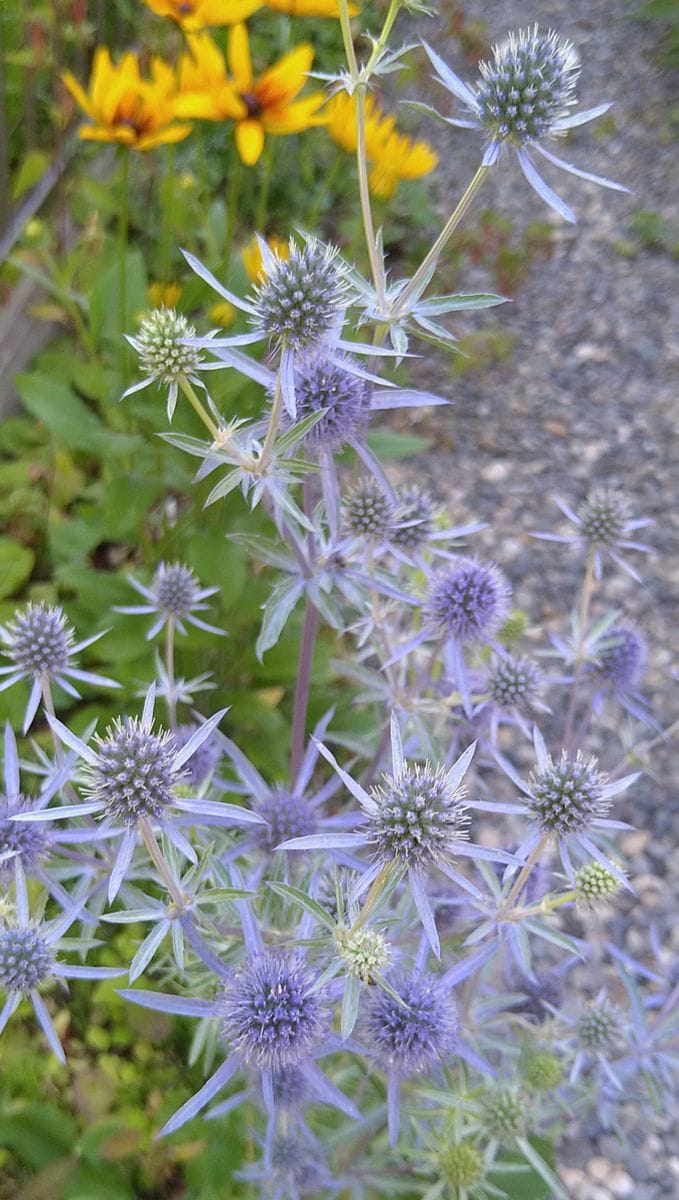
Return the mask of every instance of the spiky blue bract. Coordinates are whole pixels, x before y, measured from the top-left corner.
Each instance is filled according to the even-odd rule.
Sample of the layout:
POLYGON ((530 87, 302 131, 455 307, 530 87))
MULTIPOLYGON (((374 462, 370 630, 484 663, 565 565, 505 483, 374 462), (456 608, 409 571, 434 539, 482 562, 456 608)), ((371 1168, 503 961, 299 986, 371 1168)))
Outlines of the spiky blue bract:
POLYGON ((30 875, 35 867, 40 865, 48 855, 49 851, 45 830, 41 825, 16 821, 12 819, 18 814, 32 811, 34 804, 31 799, 21 795, 11 799, 0 795, 0 881, 14 870, 14 856, 18 857, 25 872, 30 875), (4 854, 9 854, 13 857, 2 860, 4 854))
POLYGON ((530 794, 526 799, 526 803, 544 833, 555 833, 560 836, 580 833, 588 828, 594 820, 604 816, 611 805, 604 792, 604 777, 596 768, 596 758, 586 759, 579 751, 573 759, 564 752, 556 762, 549 757, 544 767, 531 775, 529 780, 530 794))
POLYGON ((371 389, 368 381, 342 367, 338 359, 356 367, 356 361, 339 351, 334 351, 333 360, 324 355, 322 346, 298 355, 295 365, 294 379, 297 410, 297 419, 301 420, 321 410, 325 413, 307 434, 304 440, 305 446, 312 449, 324 448, 337 450, 351 438, 363 432, 367 424, 370 409, 371 389))
POLYGON ((466 559, 445 570, 440 571, 434 576, 425 605, 425 617, 437 633, 449 636, 461 643, 484 642, 493 637, 504 622, 510 610, 511 587, 502 571, 495 564, 466 559))
POLYGON ((450 860, 454 853, 454 844, 468 838, 469 815, 462 801, 465 793, 465 786, 451 785, 446 767, 405 763, 399 776, 383 775, 381 784, 373 788, 370 794, 377 811, 370 813, 371 839, 378 857, 385 861, 395 861, 409 868, 419 868, 430 862, 450 860))
POLYGON ((624 1014, 619 1007, 602 998, 593 1003, 577 1020, 576 1028, 578 1039, 581 1045, 587 1049, 595 1051, 609 1051, 622 1041, 624 1033, 624 1014))
POLYGON ((51 974, 53 966, 53 958, 47 942, 41 937, 37 930, 31 927, 10 926, 0 929, 0 986, 10 993, 26 993, 51 974))
MULTIPOLYGON (((187 782, 195 787, 199 787, 214 772, 222 757, 222 749, 217 736, 207 738, 192 755, 186 764, 187 782)), ((198 724, 189 723, 178 726, 173 732, 173 747, 178 750, 184 747, 199 728, 198 724)))
POLYGON ((142 321, 135 338, 129 340, 139 355, 140 369, 150 379, 169 384, 190 376, 196 371, 202 359, 195 348, 182 344, 182 339, 196 338, 196 328, 173 309, 163 307, 149 312, 142 321))
POLYGON ((377 479, 372 476, 364 476, 345 495, 342 505, 342 513, 343 523, 348 531, 356 535, 375 538, 384 538, 389 531, 394 518, 394 504, 392 498, 377 479))
POLYGON ((253 837, 257 844, 267 851, 272 851, 283 842, 295 837, 309 835, 315 833, 318 827, 318 819, 313 806, 304 795, 296 795, 282 786, 274 786, 271 790, 264 793, 257 799, 256 810, 269 824, 253 827, 253 837))
POLYGON ((125 718, 114 721, 103 738, 95 737, 96 762, 86 767, 86 789, 91 798, 102 803, 105 815, 110 819, 132 824, 142 818, 160 818, 174 799, 172 788, 185 777, 184 771, 177 769, 174 762, 176 750, 172 733, 166 731, 152 732, 137 718, 125 718))
POLYGON ((157 609, 171 616, 182 618, 189 615, 199 601, 200 583, 190 568, 179 562, 168 564, 162 562, 157 568, 151 585, 157 609))
POLYGON ((554 971, 549 971, 542 973, 535 973, 531 976, 527 976, 520 982, 520 989, 525 995, 525 999, 521 1006, 521 1011, 534 1017, 541 1022, 546 1020, 550 1015, 548 1005, 558 1008, 563 996, 563 983, 561 977, 554 971))
POLYGON ((529 658, 508 655, 506 659, 499 659, 493 664, 486 683, 492 699, 499 707, 505 708, 530 709, 534 701, 540 698, 544 689, 544 675, 539 665, 529 658))
POLYGON ((216 1012, 223 1040, 242 1057, 245 1063, 263 1071, 279 1071, 303 1063, 318 1045, 328 1029, 329 1019, 321 995, 311 990, 313 980, 300 959, 275 951, 267 951, 253 957, 237 970, 216 1000, 216 1012))
POLYGON ((434 514, 436 510, 436 504, 430 493, 416 485, 409 485, 396 490, 396 507, 389 538, 394 545, 406 550, 414 550, 425 544, 434 529, 434 514))
POLYGON ((457 1005, 449 989, 444 989, 434 976, 394 976, 389 981, 404 1003, 400 1003, 385 991, 377 989, 369 995, 364 1012, 364 1024, 366 1036, 381 1067, 405 1076, 428 1072, 436 1063, 449 1057, 454 1051, 459 1039, 460 1025, 457 1005))
POLYGON ((295 1196, 305 1193, 318 1194, 319 1180, 319 1157, 317 1149, 293 1134, 280 1134, 274 1142, 271 1153, 271 1172, 267 1184, 267 1192, 272 1186, 272 1194, 283 1196, 295 1196))
POLYGON ((338 249, 325 246, 310 236, 301 247, 291 241, 289 257, 285 259, 275 256, 262 281, 255 288, 254 319, 264 335, 272 340, 283 342, 294 350, 300 350, 319 341, 331 330, 338 316, 346 306, 348 287, 346 275, 338 258, 338 249))
POLYGON ((641 681, 647 664, 648 652, 646 641, 638 631, 629 625, 615 624, 607 632, 603 643, 597 654, 597 659, 594 669, 599 679, 622 689, 634 687, 641 681))
POLYGON ((48 605, 42 602, 30 602, 23 611, 16 613, 13 620, 7 627, 6 652, 20 671, 33 677, 58 672, 67 667, 74 640, 73 632, 67 624, 65 615, 60 607, 48 605))
POLYGON ((579 72, 579 63, 573 46, 568 40, 551 31, 544 33, 536 27, 508 35, 506 41, 493 48, 493 60, 480 62, 481 81, 475 90, 480 122, 494 141, 507 141, 518 147, 537 141, 553 130, 555 122, 567 116, 569 108, 575 101, 575 86, 579 72))

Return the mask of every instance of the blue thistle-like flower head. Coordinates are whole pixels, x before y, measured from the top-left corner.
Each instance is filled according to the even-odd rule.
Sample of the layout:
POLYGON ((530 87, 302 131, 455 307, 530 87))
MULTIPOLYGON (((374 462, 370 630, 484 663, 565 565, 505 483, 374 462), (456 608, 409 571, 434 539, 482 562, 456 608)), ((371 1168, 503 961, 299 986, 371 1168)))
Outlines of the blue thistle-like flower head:
POLYGON ((163 307, 149 312, 141 323, 135 338, 130 340, 138 354, 141 370, 151 380, 156 380, 166 384, 176 383, 179 379, 191 377, 200 365, 201 357, 197 350, 182 343, 184 339, 196 338, 196 328, 172 308, 163 307))
POLYGON ((319 1150, 293 1134, 279 1134, 273 1144, 271 1154, 271 1168, 267 1180, 267 1191, 271 1186, 274 1190, 268 1194, 296 1196, 309 1192, 317 1197, 319 1186, 319 1169, 325 1175, 324 1164, 319 1164, 319 1150))
POLYGON ((364 476, 345 496, 342 506, 344 524, 351 533, 366 537, 379 538, 385 536, 389 530, 394 516, 394 505, 392 499, 377 480, 371 476, 364 476))
POLYGON ((275 256, 275 263, 267 271, 261 282, 255 288, 255 320, 264 335, 272 340, 284 342, 293 349, 300 350, 322 339, 332 328, 338 316, 346 306, 348 287, 346 276, 338 259, 338 249, 326 247, 310 236, 300 248, 291 241, 289 258, 285 259, 275 256))
POLYGON ((174 766, 174 756, 176 752, 173 733, 166 731, 152 732, 137 718, 116 719, 108 729, 105 738, 96 737, 96 764, 86 767, 86 786, 91 798, 102 802, 106 818, 132 824, 142 818, 159 818, 173 801, 172 788, 185 778, 185 773, 174 766))
POLYGON ((337 449, 365 428, 370 410, 371 392, 369 382, 339 365, 338 358, 352 365, 354 360, 338 351, 334 355, 334 361, 323 355, 322 348, 299 355, 296 362, 294 375, 297 418, 301 420, 322 409, 325 413, 305 437, 305 445, 312 449, 324 448, 337 449))
POLYGON ((505 576, 495 564, 465 559, 448 569, 438 572, 434 577, 425 606, 426 618, 436 631, 454 638, 461 643, 483 642, 494 636, 506 619, 510 608, 511 588, 505 576))
POLYGON ((216 1008, 222 1038, 250 1065, 260 1070, 277 1072, 301 1064, 319 1043, 327 1030, 329 1022, 323 1001, 318 992, 311 992, 312 979, 300 960, 274 951, 268 951, 251 959, 238 970, 217 999, 216 1008))
MULTIPOLYGON (((186 782, 193 787, 198 787, 214 772, 222 757, 222 750, 217 737, 211 736, 206 739, 193 754, 186 764, 186 782)), ((197 724, 187 723, 179 726, 173 732, 173 746, 176 751, 184 747, 199 727, 197 724)))
POLYGON ((462 801, 466 789, 461 785, 451 787, 446 767, 406 763, 398 777, 383 775, 383 782, 370 792, 378 811, 370 816, 372 830, 371 837, 380 859, 400 862, 409 868, 421 866, 429 862, 447 860, 454 854, 454 843, 468 838, 469 815, 462 801))
POLYGON ((192 570, 179 562, 168 564, 163 562, 157 567, 151 586, 158 610, 171 616, 180 618, 188 616, 199 601, 200 584, 192 570))
POLYGON ((599 488, 591 492, 577 510, 577 515, 585 538, 594 546, 612 546, 624 536, 629 516, 629 504, 625 497, 613 489, 599 488))
POLYGON ((624 1015, 621 1009, 604 998, 600 998, 589 1007, 579 1018, 576 1025, 577 1036, 581 1045, 587 1049, 594 1051, 609 1051, 619 1044, 624 1034, 624 1015))
POLYGON ((276 1105, 287 1110, 302 1108, 310 1098, 312 1093, 307 1075, 300 1067, 292 1066, 275 1071, 273 1075, 273 1092, 276 1105))
POLYGON ((529 658, 508 655, 506 659, 498 659, 494 664, 489 674, 487 684, 492 700, 503 709, 516 708, 522 711, 529 710, 535 701, 540 699, 544 689, 544 675, 539 665, 529 658))
POLYGON ((563 997, 563 984, 561 976, 554 971, 524 977, 520 984, 521 991, 525 993, 526 1000, 521 1004, 521 1010, 542 1022, 550 1015, 547 1005, 558 1007, 563 997))
POLYGON ((425 543, 434 529, 434 514, 436 510, 436 504, 430 493, 417 485, 410 485, 397 489, 396 495, 397 503, 389 539, 396 546, 406 550, 416 550, 425 543))
POLYGON ((453 1052, 459 1038, 460 1026, 457 1004, 450 991, 443 989, 435 978, 426 976, 410 978, 403 976, 391 979, 392 985, 405 1003, 401 1004, 384 991, 375 989, 367 1000, 364 1020, 366 1033, 381 1067, 387 1070, 392 1069, 404 1076, 428 1072, 437 1062, 446 1058, 453 1052))
POLYGON ((74 641, 74 635, 61 608, 40 602, 30 602, 24 610, 16 613, 13 620, 7 627, 6 652, 20 671, 35 678, 45 674, 53 674, 67 668, 74 641))
POLYGON ((533 773, 529 778, 530 794, 525 801, 544 833, 553 832, 560 836, 580 833, 589 827, 594 819, 604 816, 610 805, 604 794, 604 777, 596 769, 596 758, 585 759, 579 751, 575 758, 569 758, 564 750, 559 760, 555 762, 549 757, 544 768, 533 773))
POLYGON ((34 987, 52 973, 53 958, 48 945, 35 928, 8 926, 0 929, 0 986, 10 993, 24 993, 34 987))
POLYGON ((36 823, 20 822, 13 819, 17 814, 28 812, 33 809, 33 802, 30 798, 20 795, 12 800, 0 795, 0 881, 13 871, 14 856, 18 856, 25 872, 29 875, 48 856, 48 845, 44 827, 36 823), (11 858, 3 860, 2 856, 7 853, 12 854, 11 858))
POLYGON ((594 670, 600 680, 625 690, 638 685, 645 671, 648 654, 647 644, 639 632, 629 625, 615 624, 607 631, 604 642, 598 652, 594 670))
POLYGON ((264 817, 268 824, 253 826, 253 838, 262 849, 270 852, 283 842, 295 837, 307 836, 316 832, 318 827, 318 820, 314 807, 304 795, 296 795, 281 786, 274 786, 270 792, 258 799, 256 809, 260 816, 264 817))
POLYGON ((480 63, 481 80, 476 89, 476 97, 480 122, 494 140, 508 142, 520 148, 551 133, 556 122, 567 116, 569 107, 575 102, 575 87, 579 73, 579 63, 573 44, 551 30, 544 34, 536 27, 510 34, 507 40, 493 49, 493 60, 480 63))

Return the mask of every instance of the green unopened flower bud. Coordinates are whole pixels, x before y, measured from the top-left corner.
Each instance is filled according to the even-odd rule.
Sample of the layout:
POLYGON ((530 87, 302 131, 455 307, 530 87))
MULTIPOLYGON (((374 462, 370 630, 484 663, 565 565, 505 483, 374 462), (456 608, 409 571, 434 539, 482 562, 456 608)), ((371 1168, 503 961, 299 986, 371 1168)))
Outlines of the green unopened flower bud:
POLYGON ((156 379, 164 383, 172 383, 183 377, 191 376, 201 361, 200 356, 194 348, 180 344, 182 340, 196 336, 196 330, 183 316, 168 308, 160 308, 150 311, 142 322, 135 339, 129 339, 138 354, 142 371, 151 379, 156 379))
POLYGON ((440 1174, 448 1184, 457 1188, 470 1188, 479 1182, 483 1175, 484 1162, 482 1155, 474 1143, 470 1141, 466 1141, 447 1146, 440 1156, 439 1163, 440 1174))
POLYGON ((390 947, 381 933, 377 930, 366 928, 360 928, 344 935, 339 942, 340 953, 350 974, 366 982, 370 982, 375 972, 381 971, 388 962, 390 955, 390 947))
POLYGON ((525 1132, 524 1103, 515 1092, 507 1090, 499 1090, 488 1095, 484 1102, 482 1120, 484 1128, 490 1136, 504 1142, 511 1141, 525 1132))
POLYGON ((597 862, 591 862, 583 865, 575 874, 575 888, 577 899, 593 906, 599 901, 603 900, 619 891, 621 886, 618 880, 605 868, 597 862))
POLYGON ((523 1079, 527 1086, 538 1091, 548 1091, 554 1089, 563 1081, 563 1066, 558 1056, 548 1051, 543 1050, 529 1055, 523 1069, 523 1079))

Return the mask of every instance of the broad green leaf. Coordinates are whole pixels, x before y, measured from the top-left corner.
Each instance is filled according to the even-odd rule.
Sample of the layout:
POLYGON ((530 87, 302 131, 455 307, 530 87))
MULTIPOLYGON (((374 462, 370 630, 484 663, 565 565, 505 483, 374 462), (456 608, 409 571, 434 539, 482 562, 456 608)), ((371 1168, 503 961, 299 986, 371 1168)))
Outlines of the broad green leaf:
POLYGON ((299 889, 281 882, 268 881, 267 886, 278 895, 293 900, 319 921, 325 927, 334 932, 335 928, 335 922, 320 904, 299 889))
POLYGON ((20 589, 30 576, 35 562, 34 552, 17 540, 7 537, 0 537, 0 599, 13 595, 20 589))

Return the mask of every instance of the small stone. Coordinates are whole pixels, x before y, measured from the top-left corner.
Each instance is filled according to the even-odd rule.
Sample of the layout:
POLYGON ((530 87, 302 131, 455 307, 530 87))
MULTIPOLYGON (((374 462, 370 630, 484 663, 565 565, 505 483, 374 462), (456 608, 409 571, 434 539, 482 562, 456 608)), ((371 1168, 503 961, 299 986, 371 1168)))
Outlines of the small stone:
POLYGON ((650 833, 644 829, 623 835, 620 840, 620 846, 622 851, 626 856, 633 857, 641 853, 644 849, 649 839, 650 833))
POLYGON ((621 1198, 631 1196, 634 1190, 634 1182, 631 1176, 625 1171, 619 1168, 611 1170, 608 1177, 608 1186, 613 1195, 621 1198))
POLYGON ((606 1182, 609 1176, 611 1165, 608 1160, 600 1156, 594 1156, 589 1161, 587 1165, 587 1172, 590 1177, 598 1182, 606 1182))

